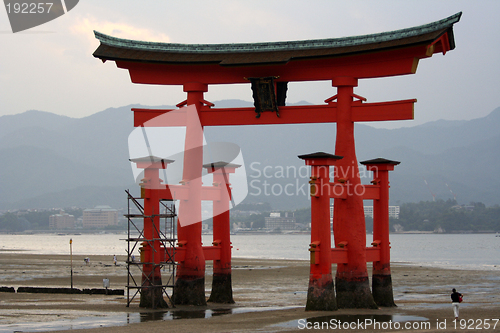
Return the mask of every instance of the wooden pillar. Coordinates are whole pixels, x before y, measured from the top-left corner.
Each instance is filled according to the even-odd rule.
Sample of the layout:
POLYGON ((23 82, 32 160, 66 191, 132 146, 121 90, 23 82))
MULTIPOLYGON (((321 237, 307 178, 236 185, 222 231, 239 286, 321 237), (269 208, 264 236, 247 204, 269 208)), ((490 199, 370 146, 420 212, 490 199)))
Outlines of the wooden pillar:
POLYGON ((239 165, 231 164, 224 162, 220 162, 204 165, 209 172, 213 174, 213 186, 219 188, 220 194, 220 199, 213 202, 213 246, 220 246, 220 258, 213 261, 213 270, 212 289, 208 302, 230 304, 234 303, 232 290, 231 261, 230 219, 230 211, 231 190, 229 180, 229 174, 234 172, 239 165))
POLYGON ((355 150, 354 133, 354 123, 352 119, 353 87, 357 85, 357 79, 350 77, 337 77, 332 80, 332 85, 338 87, 337 100, 337 126, 335 154, 345 157, 336 164, 335 181, 340 181, 347 185, 347 197, 343 199, 335 198, 333 223, 335 244, 345 243, 348 253, 348 262, 344 264, 338 264, 335 282, 337 303, 339 308, 377 308, 370 290, 367 270, 365 250, 366 246, 366 233, 361 184, 355 150))
POLYGON ((307 165, 311 165, 311 231, 310 258, 310 273, 306 306, 306 311, 331 311, 337 309, 334 286, 332 275, 331 246, 330 205, 330 184, 329 167, 342 157, 324 153, 314 153, 312 154, 299 156, 299 158, 304 159, 307 165))
POLYGON ((388 307, 392 307, 396 306, 393 295, 392 281, 390 265, 389 218, 389 171, 394 170, 394 166, 399 164, 400 162, 380 158, 378 159, 360 162, 364 165, 366 165, 368 170, 373 172, 373 183, 380 186, 379 195, 379 199, 374 200, 373 205, 373 244, 380 248, 380 261, 373 262, 372 285, 372 291, 375 302, 380 306, 388 307))
POLYGON ((200 124, 199 115, 203 99, 203 93, 208 91, 208 85, 194 82, 184 84, 184 90, 187 94, 187 106, 196 105, 196 113, 187 112, 186 123, 186 135, 183 172, 183 182, 189 189, 189 199, 181 201, 179 209, 178 220, 188 216, 190 221, 197 221, 183 227, 178 221, 178 240, 186 250, 185 260, 179 263, 176 276, 176 281, 172 298, 174 304, 197 305, 206 305, 205 292, 205 259, 202 246, 201 205, 201 198, 203 154, 203 129, 200 124))

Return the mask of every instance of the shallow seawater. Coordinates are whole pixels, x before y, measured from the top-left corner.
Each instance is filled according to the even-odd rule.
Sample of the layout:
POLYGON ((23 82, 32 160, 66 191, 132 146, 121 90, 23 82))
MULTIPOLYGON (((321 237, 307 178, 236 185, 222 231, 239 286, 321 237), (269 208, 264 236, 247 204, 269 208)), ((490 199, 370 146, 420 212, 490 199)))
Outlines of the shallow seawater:
MULTIPOLYGON (((173 309, 165 311, 153 311, 138 313, 120 313, 122 314, 110 313, 109 315, 100 313, 90 313, 86 316, 78 317, 70 319, 52 320, 49 318, 52 313, 38 314, 44 317, 46 321, 36 320, 29 322, 5 324, 0 320, 0 332, 39 332, 59 330, 85 329, 115 326, 121 326, 132 323, 137 323, 153 321, 158 321, 186 319, 209 318, 224 315, 240 313, 289 309, 297 307, 237 307, 234 308, 196 309, 191 310, 173 309)), ((5 316, 9 316, 9 313, 1 313, 5 316)), ((15 314, 20 315, 19 310, 15 314)))
MULTIPOLYGON (((473 270, 500 271, 500 240, 493 234, 391 234, 391 262, 419 266, 473 270), (458 248, 455 244, 462 244, 458 248)), ((68 242, 71 237, 73 241, 73 254, 89 256, 98 255, 110 255, 122 252, 126 246, 123 240, 123 234, 85 234, 81 235, 29 234, 12 235, 8 234, 0 234, 0 252, 7 251, 13 253, 68 254, 68 242)), ((309 251, 310 235, 270 234, 248 235, 231 235, 231 240, 233 244, 233 258, 253 258, 274 259, 309 260, 309 251)), ((203 244, 211 244, 213 240, 213 235, 203 235, 203 244)), ((367 235, 367 247, 372 243, 372 235, 367 235)))

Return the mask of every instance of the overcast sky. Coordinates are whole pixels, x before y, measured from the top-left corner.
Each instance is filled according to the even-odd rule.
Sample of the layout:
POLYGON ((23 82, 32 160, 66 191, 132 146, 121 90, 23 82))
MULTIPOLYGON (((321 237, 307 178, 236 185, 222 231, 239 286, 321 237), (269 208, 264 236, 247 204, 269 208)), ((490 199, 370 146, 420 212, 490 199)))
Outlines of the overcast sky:
MULTIPOLYGON (((0 115, 16 114, 35 109, 72 117, 84 117, 111 107, 117 107, 135 103, 146 105, 175 105, 186 98, 181 86, 152 86, 132 84, 126 70, 118 69, 113 62, 103 63, 91 55, 100 43, 94 38, 93 29, 117 37, 150 41, 185 43, 236 43, 331 38, 375 33, 405 28, 433 22, 462 11, 462 19, 454 28, 456 49, 444 55, 438 54, 421 61, 416 74, 403 77, 361 80, 355 92, 373 102, 417 98, 414 121, 373 124, 379 127, 411 126, 440 119, 455 120, 471 119, 485 116, 500 105, 500 1, 494 0, 364 1, 299 1, 295 0, 279 1, 262 0, 244 1, 178 1, 80 0, 79 4, 65 15, 45 24, 13 35, 4 7, 0 9, 0 115)), ((293 83, 289 88, 287 101, 292 103, 304 100, 318 105, 336 92, 329 81, 309 83, 293 83)), ((210 101, 229 99, 251 100, 250 85, 210 86, 205 98, 210 101)))

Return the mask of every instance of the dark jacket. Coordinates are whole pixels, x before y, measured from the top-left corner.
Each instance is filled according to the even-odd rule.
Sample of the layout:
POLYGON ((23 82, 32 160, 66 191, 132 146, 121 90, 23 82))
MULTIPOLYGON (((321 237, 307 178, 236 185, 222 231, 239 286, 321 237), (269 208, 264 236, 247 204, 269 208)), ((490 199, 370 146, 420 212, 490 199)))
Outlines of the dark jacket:
POLYGON ((451 298, 452 302, 459 302, 459 298, 463 295, 457 292, 453 292, 451 295, 451 298))

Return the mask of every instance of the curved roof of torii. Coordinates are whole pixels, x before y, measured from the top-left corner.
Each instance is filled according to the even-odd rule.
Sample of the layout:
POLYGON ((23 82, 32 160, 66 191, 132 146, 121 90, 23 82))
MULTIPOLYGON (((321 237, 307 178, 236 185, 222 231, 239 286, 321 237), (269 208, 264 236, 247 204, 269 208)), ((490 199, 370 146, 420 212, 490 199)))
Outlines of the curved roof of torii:
MULTIPOLYGON (((216 63, 223 66, 234 66, 285 63, 294 60, 309 58, 315 58, 334 57, 399 48, 431 43, 441 37, 444 33, 448 32, 449 51, 455 48, 452 28, 454 24, 458 22, 462 13, 461 12, 441 20, 420 26, 375 34, 338 38, 257 43, 203 44, 158 43, 156 42, 138 41, 113 37, 95 31, 95 36, 101 43, 93 55, 103 60, 135 61, 152 63, 185 64, 216 63)), ((439 53, 443 50, 435 50, 439 53)))
POLYGON ((442 20, 411 28, 368 35, 339 38, 280 42, 221 44, 192 44, 160 43, 122 39, 95 32, 96 37, 101 43, 93 55, 103 61, 115 61, 118 67, 128 69, 133 83, 176 85, 197 82, 204 84, 219 84, 248 83, 247 78, 273 76, 279 81, 304 81, 329 80, 335 77, 345 76, 357 78, 370 78, 410 74, 415 73, 419 59, 430 57, 434 53, 444 53, 455 48, 453 32, 453 25, 459 21, 461 12, 442 20))

